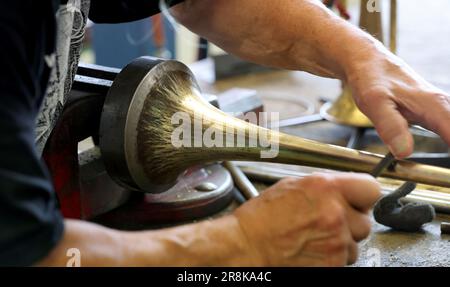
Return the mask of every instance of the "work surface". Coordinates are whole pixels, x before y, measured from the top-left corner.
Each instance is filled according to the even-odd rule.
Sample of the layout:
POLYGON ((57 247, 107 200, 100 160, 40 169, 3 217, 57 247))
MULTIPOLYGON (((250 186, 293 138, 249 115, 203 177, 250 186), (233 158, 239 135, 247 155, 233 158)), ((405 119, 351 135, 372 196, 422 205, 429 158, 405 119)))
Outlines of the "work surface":
POLYGON ((360 258, 354 266, 371 266, 379 264, 379 266, 397 266, 401 267, 412 266, 435 266, 450 267, 450 235, 441 235, 440 230, 440 221, 450 221, 450 216, 446 215, 439 215, 433 223, 425 225, 422 232, 418 233, 406 233, 394 231, 384 226, 374 222, 372 233, 369 238, 360 243, 360 258))

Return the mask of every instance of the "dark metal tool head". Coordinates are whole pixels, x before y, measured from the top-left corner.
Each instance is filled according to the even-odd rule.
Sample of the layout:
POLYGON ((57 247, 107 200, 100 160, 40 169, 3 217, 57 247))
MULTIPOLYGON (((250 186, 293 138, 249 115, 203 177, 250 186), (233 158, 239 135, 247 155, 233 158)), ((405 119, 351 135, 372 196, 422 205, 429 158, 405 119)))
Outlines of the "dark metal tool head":
POLYGON ((379 223, 397 230, 412 232, 420 230, 423 224, 430 222, 435 218, 435 211, 432 205, 424 203, 413 203, 403 204, 399 201, 414 190, 417 184, 411 182, 407 182, 396 190, 380 199, 376 204, 373 211, 375 220, 379 223))
MULTIPOLYGON (((435 215, 434 207, 430 204, 424 203, 414 203, 402 204, 401 199, 405 197, 416 188, 416 184, 412 182, 406 182, 398 189, 380 199, 376 204, 373 211, 375 220, 379 223, 397 230, 412 232, 420 230, 423 224, 430 222, 434 219, 435 215)), ((395 158, 390 152, 374 169, 371 174, 375 177, 378 177, 386 168, 391 167, 395 164, 395 158)))

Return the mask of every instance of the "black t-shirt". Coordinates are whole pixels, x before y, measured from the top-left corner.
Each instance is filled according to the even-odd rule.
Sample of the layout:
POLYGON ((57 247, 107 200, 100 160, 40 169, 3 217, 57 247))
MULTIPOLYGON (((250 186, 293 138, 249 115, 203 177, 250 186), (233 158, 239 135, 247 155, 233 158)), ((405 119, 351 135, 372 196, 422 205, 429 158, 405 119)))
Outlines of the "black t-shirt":
MULTIPOLYGON (((0 265, 31 265, 48 254, 61 238, 64 228, 63 219, 58 208, 57 198, 44 165, 35 150, 35 121, 46 90, 54 55, 56 26, 55 14, 62 0, 22 0, 18 1, 1 1, 0 6, 0 103, 0 265)), ((96 22, 116 23, 141 19, 159 12, 158 5, 159 0, 140 1, 136 0, 91 0, 90 18, 96 22)), ((182 2, 178 0, 170 4, 182 2)))

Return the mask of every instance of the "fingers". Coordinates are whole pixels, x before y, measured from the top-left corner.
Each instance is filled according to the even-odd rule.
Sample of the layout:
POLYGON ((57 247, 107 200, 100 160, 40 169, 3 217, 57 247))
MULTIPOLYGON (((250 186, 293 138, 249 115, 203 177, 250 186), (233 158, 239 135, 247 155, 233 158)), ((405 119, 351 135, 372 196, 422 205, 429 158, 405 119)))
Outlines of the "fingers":
POLYGON ((450 124, 449 126, 450 118, 450 96, 444 93, 432 93, 424 96, 422 97, 429 100, 423 101, 421 108, 423 111, 423 117, 421 125, 433 131, 442 137, 443 140, 450 146, 450 124))
POLYGON ((373 123, 379 135, 383 141, 389 148, 392 153, 398 158, 404 158, 410 155, 413 151, 414 143, 413 138, 409 130, 409 125, 407 121, 398 110, 397 105, 390 96, 390 92, 386 89, 379 89, 367 92, 363 97, 365 98, 358 101, 360 109, 368 116, 373 123))
MULTIPOLYGON (((366 174, 344 173, 317 173, 297 181, 301 190, 305 193, 311 202, 315 202, 314 209, 316 216, 314 220, 315 226, 314 231, 310 233, 307 244, 302 250, 299 260, 304 258, 307 254, 326 254, 326 257, 318 261, 326 265, 335 266, 341 266, 347 264, 352 264, 357 260, 358 252, 357 242, 365 238, 369 235, 371 228, 371 222, 367 212, 381 196, 379 184, 374 178, 366 174)), ((292 189, 292 193, 295 194, 301 193, 296 189, 292 189)))
POLYGON ((371 176, 367 174, 349 173, 335 173, 327 175, 332 177, 333 184, 336 189, 343 197, 350 206, 362 212, 368 212, 373 206, 376 202, 381 196, 380 186, 378 182, 371 176))
POLYGON ((345 173, 335 173, 331 174, 317 174, 314 176, 322 177, 324 181, 328 181, 329 187, 324 186, 321 188, 327 188, 339 193, 342 197, 338 197, 339 205, 345 209, 345 215, 352 238, 356 241, 360 241, 369 235, 371 228, 371 223, 367 213, 379 199, 381 195, 379 183, 374 178, 367 174, 345 173))
POLYGON ((346 215, 350 231, 351 234, 354 241, 358 242, 364 239, 370 234, 371 228, 371 224, 369 216, 365 214, 359 212, 350 207, 349 207, 347 208, 346 209, 346 215))

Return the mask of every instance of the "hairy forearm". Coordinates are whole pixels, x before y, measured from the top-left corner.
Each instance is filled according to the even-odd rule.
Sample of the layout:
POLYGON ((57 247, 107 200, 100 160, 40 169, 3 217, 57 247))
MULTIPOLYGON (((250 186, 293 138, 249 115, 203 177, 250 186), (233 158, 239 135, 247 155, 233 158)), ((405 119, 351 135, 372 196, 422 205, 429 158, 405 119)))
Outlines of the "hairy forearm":
POLYGON ((269 1, 253 0, 189 0, 173 8, 172 13, 181 23, 194 32, 204 37, 229 52, 251 61, 270 66, 295 70, 301 70, 324 76, 337 78, 345 80, 350 69, 354 69, 353 65, 359 63, 368 58, 368 53, 377 52, 387 52, 381 44, 368 34, 332 13, 319 0, 273 0, 269 1))
POLYGON ((65 220, 65 232, 61 241, 47 257, 36 265, 43 266, 66 266, 69 259, 67 250, 74 248, 79 249, 81 266, 209 266, 213 265, 230 266, 250 266, 258 264, 256 259, 249 255, 251 250, 243 237, 238 223, 234 216, 226 216, 219 219, 160 230, 135 232, 125 232, 114 230, 90 223, 74 220, 65 220))

